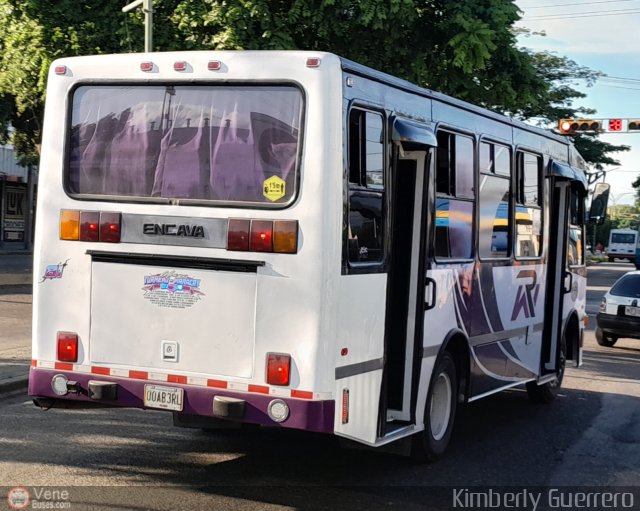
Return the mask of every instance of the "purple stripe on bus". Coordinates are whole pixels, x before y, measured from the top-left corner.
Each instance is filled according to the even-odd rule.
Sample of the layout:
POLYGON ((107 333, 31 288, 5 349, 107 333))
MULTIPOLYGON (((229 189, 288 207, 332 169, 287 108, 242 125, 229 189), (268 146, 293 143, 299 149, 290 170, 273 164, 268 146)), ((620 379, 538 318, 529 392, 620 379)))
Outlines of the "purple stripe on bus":
POLYGON ((163 382, 154 382, 78 373, 72 373, 31 367, 29 381, 29 395, 33 397, 62 399, 69 401, 106 404, 112 406, 143 408, 144 385, 147 384, 184 389, 183 410, 185 414, 213 417, 213 396, 226 396, 246 400, 245 422, 318 432, 333 433, 334 425, 335 404, 333 400, 308 400, 284 398, 279 396, 255 395, 208 387, 200 387, 163 382), (85 391, 90 380, 118 383, 118 399, 114 401, 95 401, 84 395, 68 394, 62 398, 54 393, 51 386, 52 377, 57 374, 63 374, 70 380, 77 381, 85 391), (288 419, 281 423, 276 423, 270 419, 267 413, 268 404, 274 399, 281 399, 288 404, 290 411, 288 419))

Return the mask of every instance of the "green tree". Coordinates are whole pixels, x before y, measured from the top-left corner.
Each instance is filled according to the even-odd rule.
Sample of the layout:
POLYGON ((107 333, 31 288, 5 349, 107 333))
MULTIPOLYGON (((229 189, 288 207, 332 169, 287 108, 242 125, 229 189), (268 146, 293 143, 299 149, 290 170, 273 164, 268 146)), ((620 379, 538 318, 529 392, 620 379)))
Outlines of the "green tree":
MULTIPOLYGON (((511 0, 290 0, 154 0, 154 47, 164 50, 189 49, 301 49, 333 52, 432 89, 523 119, 546 125, 553 124, 559 118, 587 112, 571 106, 574 100, 584 96, 571 85, 576 78, 594 81, 599 75, 563 57, 547 53, 535 53, 519 47, 513 27, 521 14, 511 0)), ((120 13, 125 0, 95 0, 91 2, 35 0, 0 0, 0 127, 10 119, 15 129, 12 140, 25 160, 36 160, 48 67, 54 58, 64 56, 142 50, 142 12, 120 13)), ((626 149, 583 137, 575 140, 588 161, 598 165, 616 162, 609 154, 626 149)))

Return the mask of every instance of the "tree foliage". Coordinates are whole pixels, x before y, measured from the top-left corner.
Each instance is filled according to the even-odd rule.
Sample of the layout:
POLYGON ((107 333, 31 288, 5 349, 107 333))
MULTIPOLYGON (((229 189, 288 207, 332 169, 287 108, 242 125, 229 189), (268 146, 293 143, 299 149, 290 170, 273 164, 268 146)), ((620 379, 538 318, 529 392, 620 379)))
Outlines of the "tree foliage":
MULTIPOLYGON (((301 49, 333 52, 432 89, 523 119, 547 126, 558 119, 591 113, 588 109, 573 108, 574 100, 584 97, 572 84, 577 79, 596 80, 599 74, 563 57, 544 52, 533 52, 519 47, 513 27, 521 14, 511 0, 283 0, 154 0, 154 47, 161 50, 218 49, 301 49)), ((124 15, 120 10, 127 0, 95 0, 91 2, 34 0, 0 0, 0 127, 10 119, 15 129, 14 144, 25 159, 33 159, 39 138, 47 70, 53 59, 63 56, 143 50, 142 13, 138 10, 124 15)), ((603 143, 597 139, 581 137, 575 140, 588 161, 598 165, 616 163, 609 154, 626 148, 603 143)))

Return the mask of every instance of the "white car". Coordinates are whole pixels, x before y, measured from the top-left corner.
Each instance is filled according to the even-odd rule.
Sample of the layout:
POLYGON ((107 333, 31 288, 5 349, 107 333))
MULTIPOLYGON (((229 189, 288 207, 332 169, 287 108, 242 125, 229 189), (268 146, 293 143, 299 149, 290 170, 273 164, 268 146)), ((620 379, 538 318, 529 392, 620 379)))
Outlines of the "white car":
POLYGON ((597 326, 595 331, 596 339, 599 345, 612 347, 620 337, 627 338, 640 339, 640 270, 627 273, 617 280, 608 292, 603 297, 597 317, 597 326))

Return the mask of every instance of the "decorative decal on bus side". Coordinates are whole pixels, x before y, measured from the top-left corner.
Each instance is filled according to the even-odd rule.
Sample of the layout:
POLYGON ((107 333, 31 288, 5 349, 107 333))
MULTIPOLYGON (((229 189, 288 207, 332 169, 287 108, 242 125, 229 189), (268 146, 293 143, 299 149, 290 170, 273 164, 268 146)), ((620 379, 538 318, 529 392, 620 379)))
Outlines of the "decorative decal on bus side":
POLYGON ((144 277, 144 298, 148 300, 153 304, 162 307, 179 309, 183 309, 191 307, 200 300, 204 293, 200 291, 201 280, 191 277, 186 274, 179 274, 172 270, 158 274, 150 275, 144 277))
POLYGON ((64 270, 68 263, 69 259, 67 259, 64 263, 60 263, 56 265, 50 265, 46 266, 42 280, 38 282, 43 284, 46 280, 61 279, 63 276, 64 270))
POLYGON ((286 192, 286 183, 283 179, 279 177, 274 175, 264 181, 263 186, 263 195, 270 200, 274 202, 280 199, 285 196, 286 192))
POLYGON ((521 270, 516 277, 518 279, 531 279, 531 282, 527 284, 521 284, 518 289, 511 317, 511 321, 515 321, 522 312, 524 312, 525 318, 535 318, 536 314, 535 305, 536 305, 540 289, 540 284, 537 283, 537 273, 533 270, 521 270))

